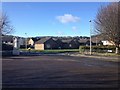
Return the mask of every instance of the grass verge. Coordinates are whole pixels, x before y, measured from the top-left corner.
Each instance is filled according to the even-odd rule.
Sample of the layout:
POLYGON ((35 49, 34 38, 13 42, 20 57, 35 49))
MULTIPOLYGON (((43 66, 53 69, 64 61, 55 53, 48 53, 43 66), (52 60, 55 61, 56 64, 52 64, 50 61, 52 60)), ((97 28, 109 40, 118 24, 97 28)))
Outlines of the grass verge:
MULTIPOLYGON (((71 52, 79 52, 79 49, 57 49, 45 50, 36 50, 33 49, 29 51, 32 52, 37 52, 50 53, 58 53, 71 52)), ((23 49, 20 50, 23 51, 27 51, 29 50, 23 49)))

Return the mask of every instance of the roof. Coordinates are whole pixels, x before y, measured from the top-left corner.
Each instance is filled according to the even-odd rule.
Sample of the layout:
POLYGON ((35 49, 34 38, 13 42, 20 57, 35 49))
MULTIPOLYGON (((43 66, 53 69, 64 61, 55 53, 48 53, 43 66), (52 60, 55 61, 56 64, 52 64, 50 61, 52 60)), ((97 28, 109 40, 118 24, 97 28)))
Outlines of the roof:
POLYGON ((91 37, 92 42, 94 43, 99 42, 97 43, 102 42, 100 41, 105 39, 101 36, 99 35, 95 35, 91 37))
POLYGON ((71 39, 65 39, 61 40, 63 43, 69 43, 73 40, 71 39))
POLYGON ((13 37, 15 36, 8 35, 4 35, 3 37, 2 35, 2 41, 4 42, 5 41, 9 42, 13 41, 13 37))
POLYGON ((32 38, 31 39, 35 42, 41 39, 42 38, 34 37, 32 38))
POLYGON ((42 38, 36 42, 34 43, 39 44, 43 44, 50 39, 52 38, 50 37, 44 37, 46 38, 42 38))
POLYGON ((90 40, 88 39, 79 39, 78 42, 81 43, 85 43, 90 40))
POLYGON ((55 41, 57 41, 59 39, 57 38, 51 38, 55 41))

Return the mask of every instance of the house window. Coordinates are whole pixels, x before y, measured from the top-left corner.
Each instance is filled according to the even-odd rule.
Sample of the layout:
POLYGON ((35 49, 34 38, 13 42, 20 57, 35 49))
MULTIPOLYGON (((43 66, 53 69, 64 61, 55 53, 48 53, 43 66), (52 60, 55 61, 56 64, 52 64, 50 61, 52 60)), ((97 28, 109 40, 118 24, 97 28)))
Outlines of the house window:
POLYGON ((11 42, 8 42, 9 45, 11 42))
POLYGON ((50 48, 50 44, 47 44, 46 47, 49 48, 50 48))
POLYGON ((89 46, 87 43, 86 46, 89 46))
POLYGON ((69 43, 69 47, 72 47, 71 43, 70 45, 69 43))

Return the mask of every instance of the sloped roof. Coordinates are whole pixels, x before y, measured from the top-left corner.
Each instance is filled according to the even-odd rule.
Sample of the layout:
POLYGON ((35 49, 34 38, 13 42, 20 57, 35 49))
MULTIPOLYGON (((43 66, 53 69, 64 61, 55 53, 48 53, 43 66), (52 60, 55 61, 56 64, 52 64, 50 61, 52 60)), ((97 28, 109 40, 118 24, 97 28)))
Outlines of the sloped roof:
POLYGON ((6 35, 2 36, 2 41, 4 42, 5 41, 9 42, 13 41, 13 37, 15 36, 9 35, 6 35))
POLYGON ((35 42, 41 39, 42 38, 38 38, 35 37, 31 38, 34 42, 35 42))
POLYGON ((56 39, 52 38, 56 43, 62 43, 61 39, 57 38, 56 39))
POLYGON ((71 39, 65 39, 61 40, 63 43, 69 43, 73 40, 71 39))
POLYGON ((57 41, 59 39, 57 38, 51 38, 55 41, 57 41))
POLYGON ((78 42, 81 43, 85 43, 90 40, 88 39, 79 39, 78 42))
POLYGON ((34 43, 39 44, 43 44, 50 39, 52 38, 50 37, 44 37, 46 38, 42 38, 36 42, 34 43))
POLYGON ((91 37, 91 41, 94 43, 98 42, 98 43, 102 41, 103 40, 105 39, 101 36, 99 35, 95 35, 91 37))

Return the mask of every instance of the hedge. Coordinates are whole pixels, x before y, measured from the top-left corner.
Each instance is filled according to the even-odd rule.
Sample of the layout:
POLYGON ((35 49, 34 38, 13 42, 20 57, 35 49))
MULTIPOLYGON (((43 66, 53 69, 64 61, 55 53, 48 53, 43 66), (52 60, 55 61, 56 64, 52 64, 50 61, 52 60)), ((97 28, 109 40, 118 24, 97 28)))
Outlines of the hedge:
POLYGON ((2 44, 2 50, 5 51, 13 50, 13 46, 8 44, 2 44))
MULTIPOLYGON (((112 52, 115 52, 116 47, 114 46, 92 46, 91 49, 92 47, 92 52, 97 52, 104 53, 109 51, 107 50, 112 50, 112 52)), ((85 52, 89 52, 90 50, 90 46, 80 46, 79 49, 80 54, 81 53, 85 52)))

